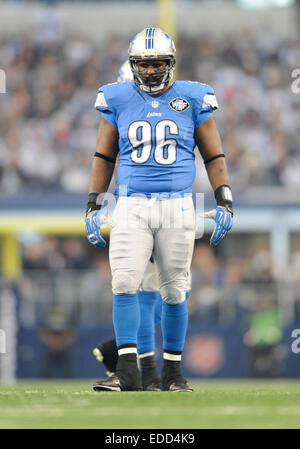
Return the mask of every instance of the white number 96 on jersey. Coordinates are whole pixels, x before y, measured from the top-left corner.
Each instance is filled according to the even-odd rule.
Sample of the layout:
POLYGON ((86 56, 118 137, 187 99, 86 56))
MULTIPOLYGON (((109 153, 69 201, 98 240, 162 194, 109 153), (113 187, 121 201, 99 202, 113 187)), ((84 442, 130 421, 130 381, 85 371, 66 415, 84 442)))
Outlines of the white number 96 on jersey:
MULTIPOLYGON (((167 165, 173 164, 177 158, 177 140, 174 138, 166 138, 166 130, 168 127, 170 135, 179 135, 179 130, 177 124, 171 120, 162 120, 157 123, 155 127, 155 137, 153 157, 158 164, 167 165)), ((128 131, 128 137, 133 149, 131 155, 131 160, 136 163, 142 164, 148 161, 150 157, 152 148, 152 127, 150 123, 143 120, 139 120, 130 124, 128 131)))

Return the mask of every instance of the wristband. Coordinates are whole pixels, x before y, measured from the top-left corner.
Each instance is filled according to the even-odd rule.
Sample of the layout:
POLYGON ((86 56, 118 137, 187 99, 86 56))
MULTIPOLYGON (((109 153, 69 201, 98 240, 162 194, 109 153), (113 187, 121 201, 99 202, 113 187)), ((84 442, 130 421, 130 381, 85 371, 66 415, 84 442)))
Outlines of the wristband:
POLYGON ((95 210, 100 210, 101 206, 102 205, 97 204, 97 199, 99 195, 99 193, 97 192, 92 192, 88 194, 88 200, 86 210, 86 216, 91 212, 95 210))
POLYGON ((233 216, 232 201, 232 194, 231 189, 229 185, 221 185, 216 189, 214 193, 216 201, 218 206, 222 206, 225 207, 233 216))

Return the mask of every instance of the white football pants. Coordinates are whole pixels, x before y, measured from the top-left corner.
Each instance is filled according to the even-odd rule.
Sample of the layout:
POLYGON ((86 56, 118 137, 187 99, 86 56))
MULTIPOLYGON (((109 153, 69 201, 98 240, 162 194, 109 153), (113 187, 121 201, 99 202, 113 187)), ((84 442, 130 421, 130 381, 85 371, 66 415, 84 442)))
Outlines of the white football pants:
POLYGON ((185 293, 190 287, 190 267, 194 245, 195 231, 195 215, 192 197, 166 198, 162 199, 133 196, 129 197, 119 197, 113 216, 111 227, 109 255, 112 274, 112 289, 114 294, 135 294, 141 286, 149 259, 153 253, 157 265, 158 279, 158 286, 164 301, 170 304, 179 304, 185 300, 185 293))
MULTIPOLYGON (((149 261, 146 267, 145 273, 140 286, 140 290, 147 291, 159 291, 159 286, 158 271, 156 262, 152 258, 153 262, 149 261)), ((187 291, 191 291, 191 282, 192 280, 191 275, 191 271, 189 270, 188 274, 187 287, 187 291)))

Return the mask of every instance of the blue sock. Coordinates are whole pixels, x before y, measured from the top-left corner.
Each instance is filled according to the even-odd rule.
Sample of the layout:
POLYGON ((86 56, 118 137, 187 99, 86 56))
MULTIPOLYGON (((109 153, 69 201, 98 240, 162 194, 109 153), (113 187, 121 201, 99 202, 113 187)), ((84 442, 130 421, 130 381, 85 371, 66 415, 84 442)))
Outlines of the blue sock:
POLYGON ((138 296, 140 308, 140 326, 138 332, 138 353, 142 354, 155 351, 155 325, 154 318, 155 306, 158 301, 160 294, 156 291, 139 291, 138 296))
POLYGON ((188 314, 187 301, 185 300, 184 302, 176 305, 170 305, 163 301, 162 308, 161 325, 162 329, 163 341, 163 347, 164 351, 175 351, 182 352, 183 350, 188 323, 188 314))
MULTIPOLYGON (((162 307, 163 300, 161 295, 158 291, 159 295, 159 297, 155 304, 155 325, 159 323, 161 321, 162 307)), ((190 295, 190 291, 187 291, 186 294, 186 298, 187 300, 190 295)))
POLYGON ((139 327, 140 321, 140 315, 138 298, 138 294, 127 294, 119 295, 113 294, 113 322, 117 346, 118 347, 125 344, 137 344, 137 335, 139 327))
POLYGON ((159 296, 155 304, 155 308, 154 317, 155 325, 161 321, 162 305, 163 301, 160 293, 158 291, 159 296))

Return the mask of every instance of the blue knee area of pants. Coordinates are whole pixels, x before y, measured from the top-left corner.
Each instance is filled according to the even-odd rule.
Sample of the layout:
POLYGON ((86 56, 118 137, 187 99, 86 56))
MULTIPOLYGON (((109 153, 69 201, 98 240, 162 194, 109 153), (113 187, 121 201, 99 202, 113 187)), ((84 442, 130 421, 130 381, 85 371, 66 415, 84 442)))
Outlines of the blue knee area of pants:
POLYGON ((155 321, 154 317, 155 311, 155 307, 160 295, 158 291, 139 291, 138 295, 140 310, 140 326, 138 332, 138 353, 141 354, 155 351, 155 321))
POLYGON ((187 300, 179 304, 173 305, 168 304, 163 301, 162 308, 161 325, 162 329, 163 341, 163 349, 171 351, 183 351, 185 340, 188 323, 188 313, 187 300))
POLYGON ((140 314, 138 296, 137 294, 127 294, 121 295, 113 294, 113 322, 117 346, 120 346, 126 344, 137 344, 137 335, 140 323, 140 314))

